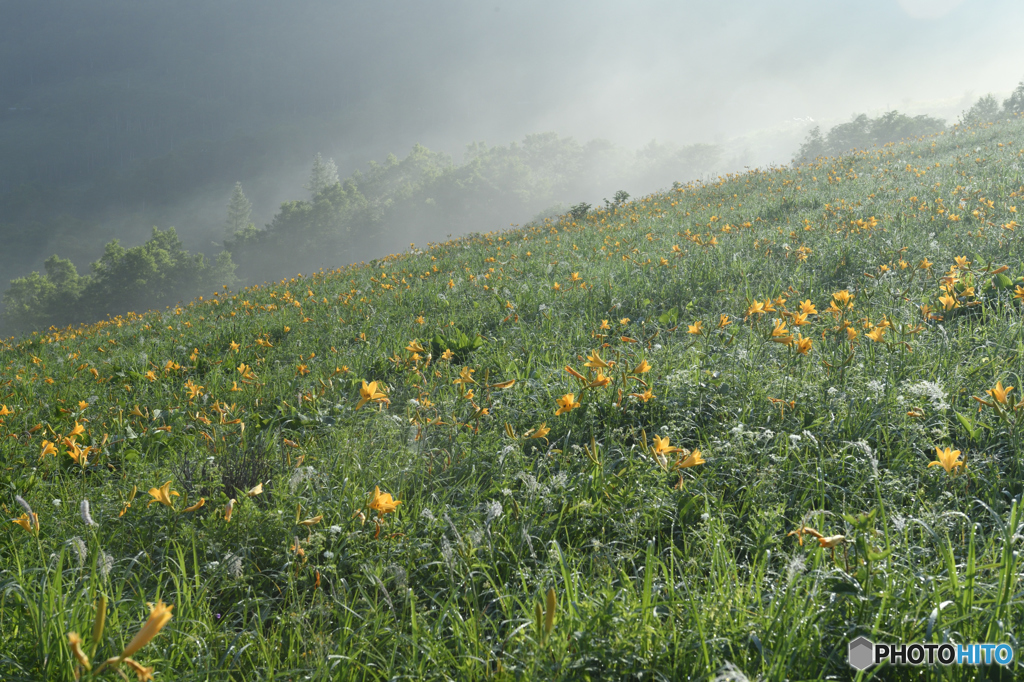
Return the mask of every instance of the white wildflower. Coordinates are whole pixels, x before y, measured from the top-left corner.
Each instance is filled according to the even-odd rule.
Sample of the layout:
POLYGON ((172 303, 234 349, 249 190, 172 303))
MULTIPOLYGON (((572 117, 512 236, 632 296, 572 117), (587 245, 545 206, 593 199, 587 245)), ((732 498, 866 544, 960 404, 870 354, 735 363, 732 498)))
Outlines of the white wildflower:
POLYGON ((80 515, 82 520, 87 526, 94 527, 99 525, 92 518, 90 514, 90 504, 88 499, 83 499, 80 505, 80 515))
POLYGON ((224 558, 224 563, 225 569, 233 578, 240 578, 242 575, 242 559, 240 556, 229 553, 224 558))
POLYGON ((100 574, 103 579, 106 579, 109 575, 113 567, 114 559, 112 555, 105 552, 101 552, 97 566, 100 574))
POLYGON ((500 501, 494 500, 489 503, 485 503, 486 520, 486 524, 490 525, 494 520, 500 518, 503 512, 503 507, 500 501))
POLYGON ((78 564, 80 567, 84 564, 87 557, 87 548, 83 539, 77 536, 70 539, 67 543, 75 554, 78 564))

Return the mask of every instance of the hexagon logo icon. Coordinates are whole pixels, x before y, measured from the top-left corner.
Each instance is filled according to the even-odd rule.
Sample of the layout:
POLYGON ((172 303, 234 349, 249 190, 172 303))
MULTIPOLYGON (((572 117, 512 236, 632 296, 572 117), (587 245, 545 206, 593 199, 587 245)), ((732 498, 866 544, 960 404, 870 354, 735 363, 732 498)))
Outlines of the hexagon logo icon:
POLYGON ((850 666, 858 670, 865 670, 874 664, 874 643, 865 637, 861 636, 849 642, 848 647, 848 661, 850 666))

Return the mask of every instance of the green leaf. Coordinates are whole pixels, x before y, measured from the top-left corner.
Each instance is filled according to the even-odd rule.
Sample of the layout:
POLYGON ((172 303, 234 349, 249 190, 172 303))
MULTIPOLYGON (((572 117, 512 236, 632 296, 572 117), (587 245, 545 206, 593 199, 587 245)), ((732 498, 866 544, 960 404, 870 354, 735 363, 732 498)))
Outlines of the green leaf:
POLYGON ((850 514, 843 514, 844 519, 860 531, 865 531, 873 527, 878 508, 875 508, 868 512, 856 515, 850 514))
POLYGON ((875 551, 869 547, 867 554, 869 560, 873 562, 881 560, 886 558, 892 554, 893 550, 889 549, 882 551, 875 551))
POLYGON ((856 585, 847 581, 837 581, 830 589, 831 593, 838 594, 859 595, 861 591, 859 587, 856 585))
POLYGON ((960 412, 956 412, 956 416, 958 420, 967 432, 972 440, 977 440, 982 432, 982 428, 980 425, 976 425, 970 418, 960 412))
POLYGON ((659 323, 666 326, 674 325, 677 323, 679 311, 677 307, 674 307, 659 316, 658 319, 659 323))

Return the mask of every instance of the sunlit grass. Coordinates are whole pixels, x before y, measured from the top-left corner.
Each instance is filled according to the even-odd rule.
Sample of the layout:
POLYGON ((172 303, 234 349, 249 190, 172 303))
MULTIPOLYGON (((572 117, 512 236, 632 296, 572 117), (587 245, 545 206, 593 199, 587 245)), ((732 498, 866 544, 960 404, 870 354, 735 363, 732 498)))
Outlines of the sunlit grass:
MULTIPOLYGON (((0 446, 8 523, 0 539, 0 675, 5 679, 65 679, 88 674, 67 635, 73 632, 97 676, 114 678, 113 663, 152 613, 145 603, 173 605, 173 617, 132 658, 165 679, 520 679, 709 678, 721 672, 771 679, 851 679, 845 644, 860 633, 881 641, 1017 642, 1020 631, 1021 364, 1024 275, 1017 212, 1023 209, 1024 124, 1014 120, 798 167, 757 171, 651 196, 609 210, 433 245, 376 261, 194 301, 187 306, 36 335, 0 350, 0 446), (93 636, 100 602, 106 625, 93 636)), ((889 679, 917 675, 905 668, 882 671, 889 679)))

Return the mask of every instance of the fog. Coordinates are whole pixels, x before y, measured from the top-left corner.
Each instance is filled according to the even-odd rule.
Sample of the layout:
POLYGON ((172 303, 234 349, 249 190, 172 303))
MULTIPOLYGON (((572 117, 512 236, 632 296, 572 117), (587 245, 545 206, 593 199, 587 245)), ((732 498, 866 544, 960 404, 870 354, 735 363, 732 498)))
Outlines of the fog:
MULTIPOLYGON (((1011 27, 1024 25, 1024 3, 1008 0, 882 0, 841 3, 816 0, 692 2, 473 2, 461 0, 349 2, 334 0, 94 0, 90 2, 0 0, 0 253, 0 282, 25 274, 54 252, 73 259, 81 271, 114 236, 128 245, 144 242, 152 225, 175 226, 190 250, 218 252, 228 198, 236 180, 244 184, 257 228, 271 221, 282 201, 308 197, 303 187, 314 153, 334 158, 342 178, 392 153, 402 159, 417 142, 460 163, 470 142, 504 145, 547 130, 583 143, 603 139, 628 156, 653 141, 678 148, 705 142, 722 148, 716 172, 788 162, 811 126, 829 127, 859 113, 901 112, 937 116, 951 123, 980 96, 992 92, 1002 100, 1024 76, 1024 46, 1011 27)), ((593 186, 559 202, 597 202, 619 188, 638 196, 692 177, 634 178, 634 186, 615 187, 616 178, 594 178, 593 186)), ((530 218, 524 213, 479 229, 493 229, 530 218)))

